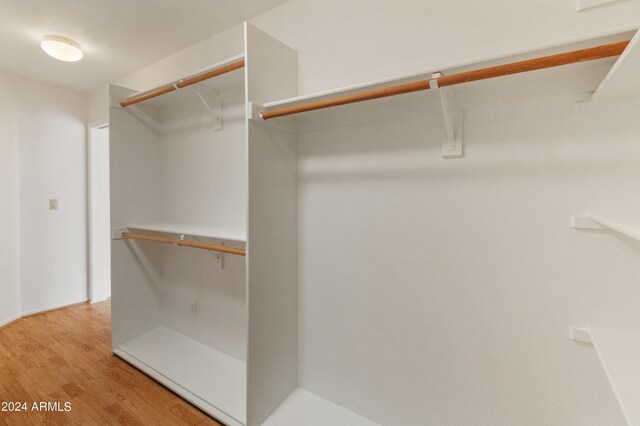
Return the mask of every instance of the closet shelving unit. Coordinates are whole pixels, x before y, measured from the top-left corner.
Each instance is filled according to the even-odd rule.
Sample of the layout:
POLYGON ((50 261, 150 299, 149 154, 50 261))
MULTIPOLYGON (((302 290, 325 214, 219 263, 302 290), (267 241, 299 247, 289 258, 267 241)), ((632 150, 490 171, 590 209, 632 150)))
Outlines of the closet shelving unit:
POLYGON ((324 99, 327 94, 316 95, 275 102, 265 105, 266 110, 260 113, 260 118, 265 120, 317 110, 415 92, 441 88, 522 73, 611 57, 620 56, 630 41, 622 41, 614 43, 586 48, 557 54, 500 65, 496 65, 483 68, 446 75, 434 75, 430 78, 413 82, 400 83, 385 87, 369 89, 358 93, 344 94, 349 89, 333 92, 342 94, 324 99))
MULTIPOLYGON (((413 109, 410 113, 415 114, 415 105, 422 105, 420 113, 441 113, 444 119, 442 154, 445 158, 462 157, 462 125, 464 109, 506 102, 522 102, 528 99, 571 95, 582 101, 590 101, 595 92, 598 98, 618 85, 618 73, 630 73, 623 63, 631 60, 639 35, 630 40, 634 32, 625 32, 590 40, 552 47, 536 52, 521 53, 507 58, 492 59, 473 64, 456 66, 300 96, 275 98, 263 103, 250 102, 248 114, 252 126, 263 126, 265 133, 295 140, 296 131, 312 130, 317 131, 343 125, 360 124, 399 117, 413 109)), ((264 424, 271 426, 317 425, 330 424, 371 426, 377 424, 368 419, 337 405, 299 387, 277 408, 264 424)))
MULTIPOLYGON (((301 96, 273 101, 260 105, 252 105, 250 118, 271 122, 278 122, 280 117, 300 117, 295 123, 305 128, 307 123, 315 120, 307 113, 339 107, 335 110, 349 113, 357 109, 353 104, 364 102, 370 107, 387 99, 390 106, 400 105, 404 102, 410 102, 412 95, 421 97, 420 102, 438 107, 444 118, 445 136, 442 148, 443 157, 462 157, 462 111, 466 109, 507 102, 518 102, 526 99, 583 94, 588 101, 592 96, 605 97, 609 92, 620 91, 619 75, 632 73, 637 67, 620 65, 638 61, 631 52, 637 41, 637 36, 631 41, 632 32, 625 32, 590 40, 519 54, 506 58, 493 59, 469 64, 447 67, 444 74, 438 70, 424 72, 301 96), (432 93, 437 93, 435 103, 432 93)), ((292 122, 283 121, 279 125, 296 128, 292 122)), ((313 126, 329 126, 319 119, 313 126)), ((325 122, 338 116, 337 112, 325 122)))
MULTIPOLYGON (((615 396, 626 420, 629 425, 640 424, 640 406, 638 402, 640 394, 640 333, 636 332, 594 325, 590 325, 586 327, 570 327, 570 338, 576 341, 593 346, 602 365, 615 396)), ((570 224, 572 228, 582 230, 614 231, 640 242, 640 229, 635 228, 590 212, 580 216, 573 216, 570 224)))
MULTIPOLYGON (((626 420, 629 425, 640 424, 640 332, 624 330, 592 324, 585 327, 570 327, 570 337, 575 341, 593 346, 602 365, 617 401, 626 420)), ((597 88, 593 96, 594 101, 616 100, 640 96, 640 88, 637 82, 637 77, 640 72, 640 30, 633 37, 628 46, 597 88)), ((640 242, 640 228, 633 226, 588 211, 583 215, 571 216, 570 225, 574 229, 598 232, 605 231, 613 231, 640 242)))
POLYGON ((246 425, 246 146, 244 53, 216 63, 208 69, 151 90, 139 93, 112 85, 110 122, 111 132, 112 219, 113 278, 113 352, 214 416, 231 425, 246 425))
POLYGON ((640 94, 640 87, 636 84, 638 72, 640 69, 640 31, 634 34, 628 46, 615 63, 605 77, 601 82, 593 95, 593 100, 599 101, 610 100, 614 100, 626 98, 637 98, 640 94))
MULTIPOLYGON (((167 234, 184 235, 228 241, 239 243, 246 243, 246 233, 240 229, 207 227, 184 224, 160 223, 154 223, 152 224, 132 224, 128 225, 127 229, 132 231, 139 230, 167 234)), ((117 231, 125 232, 125 229, 117 231)), ((118 236, 117 234, 114 238, 115 240, 118 236)))
MULTIPOLYGON (((640 390, 640 334, 637 332, 593 325, 583 327, 571 327, 569 334, 574 341, 593 346, 602 365, 626 421, 631 425, 640 424, 640 406, 639 402, 640 390)), ((640 70, 640 32, 637 32, 625 50, 598 86, 592 98, 596 101, 616 100, 640 96, 640 88, 634 83, 640 70)), ((573 229, 599 232, 604 231, 613 231, 640 242, 640 229, 591 212, 570 217, 570 225, 573 229)))
MULTIPOLYGON (((298 381, 298 322, 305 313, 298 309, 298 176, 297 143, 299 130, 339 125, 354 120, 361 123, 411 113, 438 113, 444 115, 443 157, 461 157, 463 109, 477 107, 480 97, 488 102, 520 101, 539 96, 590 94, 607 78, 611 88, 616 80, 611 71, 635 43, 627 33, 500 58, 302 96, 297 93, 297 52, 246 23, 241 51, 204 71, 144 92, 111 86, 112 288, 113 352, 228 425, 305 426, 327 425, 376 426, 372 414, 339 406, 340 398, 327 392, 315 394, 298 381), (182 240, 205 244, 206 250, 179 246, 182 240), (215 248, 241 250, 235 254, 215 252, 215 248), (132 233, 149 236, 153 241, 130 238, 132 233)), ((337 375, 329 379, 339 383, 343 379, 337 375)))
POLYGON ((249 100, 261 102, 274 97, 296 95, 296 53, 281 43, 247 24, 236 54, 200 71, 186 70, 185 77, 142 92, 111 85, 110 130, 112 257, 112 320, 113 352, 227 425, 260 425, 296 386, 297 343, 296 328, 296 265, 297 255, 295 145, 286 139, 263 134, 263 129, 249 123, 246 113, 249 100), (292 71, 283 82, 277 82, 285 70, 292 71))
POLYGON ((640 406, 637 401, 640 394, 640 383, 638 379, 640 372, 640 333, 599 326, 591 325, 585 328, 579 328, 573 327, 570 331, 570 336, 573 340, 586 344, 593 345, 624 416, 629 425, 640 424, 640 406))

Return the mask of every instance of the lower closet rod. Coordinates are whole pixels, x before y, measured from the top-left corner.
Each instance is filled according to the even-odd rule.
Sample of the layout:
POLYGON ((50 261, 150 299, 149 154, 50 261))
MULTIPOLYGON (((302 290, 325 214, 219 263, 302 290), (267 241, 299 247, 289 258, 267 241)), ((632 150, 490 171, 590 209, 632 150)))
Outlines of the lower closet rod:
POLYGON ((244 249, 223 246, 219 245, 190 241, 174 239, 160 236, 124 232, 121 234, 123 238, 144 240, 149 241, 175 245, 195 248, 232 254, 244 256, 246 255, 246 250, 244 249))

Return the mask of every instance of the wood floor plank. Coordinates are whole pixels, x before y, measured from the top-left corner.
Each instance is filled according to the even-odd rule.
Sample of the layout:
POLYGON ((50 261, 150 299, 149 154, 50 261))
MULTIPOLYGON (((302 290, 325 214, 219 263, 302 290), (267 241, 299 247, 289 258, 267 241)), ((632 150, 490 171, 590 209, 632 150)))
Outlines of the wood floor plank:
POLYGON ((198 410, 197 410, 187 403, 182 401, 176 401, 168 410, 175 419, 180 421, 186 424, 195 425, 201 421, 205 416, 198 410))
POLYGON ((138 419, 127 410, 118 403, 114 403, 106 408, 106 411, 112 415, 119 425, 134 426, 145 426, 138 419))
POLYGON ((21 319, 0 330, 0 401, 26 402, 29 408, 27 412, 0 412, 0 426, 29 425, 157 425, 164 426, 201 425, 223 425, 201 411, 127 363, 111 354, 110 305, 108 301, 95 304, 85 304, 21 319), (44 411, 31 411, 33 402, 50 403, 44 411), (65 402, 71 403, 71 411, 64 411, 65 402))

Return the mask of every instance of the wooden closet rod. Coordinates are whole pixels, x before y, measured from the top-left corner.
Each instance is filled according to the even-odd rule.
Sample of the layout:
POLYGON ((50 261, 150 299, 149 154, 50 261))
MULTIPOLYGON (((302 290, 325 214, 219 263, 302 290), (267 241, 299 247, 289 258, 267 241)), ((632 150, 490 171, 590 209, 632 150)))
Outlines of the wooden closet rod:
POLYGON ((121 107, 125 107, 154 98, 161 95, 175 91, 177 89, 172 85, 169 85, 153 90, 142 95, 131 98, 120 103, 121 107))
POLYGON ((180 80, 178 82, 170 84, 135 97, 126 100, 120 103, 121 107, 125 107, 154 98, 161 95, 175 91, 214 77, 239 69, 245 67, 245 62, 243 58, 229 64, 210 70, 189 78, 180 80))
POLYGON ((310 111, 392 96, 430 89, 430 81, 437 81, 439 87, 448 86, 537 70, 620 55, 628 45, 629 40, 615 43, 588 48, 527 60, 468 71, 437 78, 408 83, 327 99, 316 101, 294 106, 262 112, 261 117, 265 120, 310 111))
POLYGON ((183 88, 200 82, 241 68, 245 67, 245 62, 243 58, 239 60, 227 65, 208 71, 190 78, 185 79, 176 83, 177 88, 183 88))
POLYGON ((244 249, 230 247, 219 245, 190 241, 174 239, 165 237, 152 235, 133 233, 127 232, 123 232, 121 237, 125 238, 142 240, 162 243, 195 248, 232 254, 244 256, 246 255, 246 250, 244 249))

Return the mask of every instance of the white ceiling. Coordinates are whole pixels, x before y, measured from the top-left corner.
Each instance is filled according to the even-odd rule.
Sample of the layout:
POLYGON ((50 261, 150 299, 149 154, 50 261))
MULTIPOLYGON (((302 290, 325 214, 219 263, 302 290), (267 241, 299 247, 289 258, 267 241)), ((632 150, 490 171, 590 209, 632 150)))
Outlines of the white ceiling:
POLYGON ((0 0, 0 69, 34 80, 82 91, 90 91, 100 85, 117 79, 190 45, 202 40, 287 1, 283 0, 0 0), (74 63, 60 62, 46 55, 40 48, 40 42, 45 34, 59 34, 73 39, 81 44, 85 54, 84 60, 74 63))

